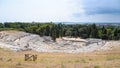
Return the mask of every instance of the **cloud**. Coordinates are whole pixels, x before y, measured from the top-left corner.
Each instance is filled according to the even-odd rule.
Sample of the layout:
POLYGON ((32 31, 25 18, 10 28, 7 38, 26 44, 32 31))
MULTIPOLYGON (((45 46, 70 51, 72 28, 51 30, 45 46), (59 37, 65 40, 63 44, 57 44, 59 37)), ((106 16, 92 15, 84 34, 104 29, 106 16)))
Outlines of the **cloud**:
POLYGON ((75 21, 88 22, 120 22, 120 7, 119 9, 120 5, 120 0, 108 0, 110 1, 106 0, 76 0, 76 4, 77 6, 75 7, 78 7, 78 11, 75 13, 73 13, 73 18, 74 16, 73 20, 75 21), (81 11, 81 8, 83 12, 79 12, 80 9, 81 11), (82 7, 79 7, 80 6, 82 7))
POLYGON ((117 15, 115 14, 120 14, 120 10, 118 9, 109 9, 105 8, 107 9, 103 8, 101 9, 89 10, 88 10, 85 12, 89 15, 98 14, 112 14, 117 15))
POLYGON ((83 0, 83 7, 85 11, 85 13, 89 15, 96 14, 120 14, 120 7, 119 9, 120 5, 120 0, 108 0, 110 1, 106 0, 98 0, 100 1, 96 0, 83 0))
POLYGON ((8 0, 2 0, 3 2, 1 6, 0 4, 0 10, 1 8, 0 14, 1 20, 7 21, 5 20, 13 21, 17 21, 15 20, 20 21, 69 21, 72 17, 72 13, 76 12, 76 8, 77 9, 73 0, 10 0, 12 1, 8 0))
POLYGON ((4 22, 7 21, 29 21, 27 22, 36 21, 40 21, 44 22, 49 21, 57 22, 64 21, 80 21, 84 22, 101 21, 120 21, 120 0, 0 0, 0 21, 4 22))

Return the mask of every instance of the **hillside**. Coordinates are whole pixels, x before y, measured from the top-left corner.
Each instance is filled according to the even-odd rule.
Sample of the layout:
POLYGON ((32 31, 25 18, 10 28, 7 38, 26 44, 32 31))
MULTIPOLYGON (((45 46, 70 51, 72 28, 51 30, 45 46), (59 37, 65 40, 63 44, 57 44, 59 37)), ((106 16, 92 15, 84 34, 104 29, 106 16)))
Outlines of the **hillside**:
POLYGON ((46 36, 42 36, 42 37, 38 35, 34 34, 32 34, 24 32, 18 31, 1 31, 0 34, 0 47, 2 48, 6 48, 10 49, 14 51, 19 51, 32 50, 40 52, 58 52, 73 53, 87 52, 100 51, 106 50, 110 50, 117 46, 120 46, 120 45, 119 41, 107 41, 99 39, 95 39, 91 38, 87 39, 73 38, 64 37, 62 38, 57 38, 55 43, 51 38, 52 37, 46 36))
POLYGON ((95 52, 87 53, 73 53, 75 54, 71 53, 44 53, 33 51, 25 51, 15 52, 8 49, 1 49, 0 47, 0 68, 120 68, 120 47, 116 47, 115 49, 108 51, 95 52), (34 61, 24 61, 24 55, 26 54, 30 54, 37 55, 37 59, 34 63, 34 61))

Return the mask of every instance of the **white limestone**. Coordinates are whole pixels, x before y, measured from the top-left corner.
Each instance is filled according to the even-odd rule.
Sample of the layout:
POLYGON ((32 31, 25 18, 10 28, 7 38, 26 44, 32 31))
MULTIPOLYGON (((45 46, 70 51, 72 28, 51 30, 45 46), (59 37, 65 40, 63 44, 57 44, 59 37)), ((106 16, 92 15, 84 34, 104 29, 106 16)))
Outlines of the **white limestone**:
MULTIPOLYGON (((17 31, 1 31, 0 34, 0 48, 8 48, 15 51, 31 50, 32 50, 40 52, 59 52, 74 53, 86 52, 90 52, 102 50, 107 50, 111 49, 111 46, 113 45, 109 45, 114 43, 106 42, 105 40, 97 39, 89 39, 71 38, 63 37, 65 38, 58 38, 55 43, 51 38, 52 37, 48 37, 46 36, 40 37, 39 35, 33 34, 17 31)), ((117 45, 120 46, 120 44, 117 45)))

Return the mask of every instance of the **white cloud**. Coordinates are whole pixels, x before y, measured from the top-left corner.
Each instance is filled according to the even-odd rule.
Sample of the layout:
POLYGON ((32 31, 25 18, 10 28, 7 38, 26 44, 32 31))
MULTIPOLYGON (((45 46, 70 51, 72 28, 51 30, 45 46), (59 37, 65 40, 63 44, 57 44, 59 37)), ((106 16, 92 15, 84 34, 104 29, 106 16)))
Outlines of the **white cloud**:
MULTIPOLYGON (((89 1, 87 0, 0 0, 0 21, 85 21, 85 22, 89 21, 93 22, 91 21, 112 21, 110 20, 115 21, 119 21, 120 15, 110 15, 102 14, 90 15, 86 15, 86 12, 88 12, 92 9, 88 10, 84 8, 86 7, 88 8, 95 7, 95 5, 93 3, 96 2, 98 3, 100 1, 94 0, 89 1), (93 2, 92 3, 92 6, 91 3, 89 2, 93 2), (107 18, 104 18, 105 17, 107 18)), ((105 1, 101 0, 103 1, 102 4, 108 1, 105 1)), ((113 0, 114 6, 115 4, 113 0)), ((112 6, 112 3, 111 4, 112 6)))
MULTIPOLYGON (((1 6, 0 6, 2 9, 2 11, 0 11, 0 14, 6 18, 11 21, 23 21, 21 20, 26 21, 34 21, 32 20, 37 21, 69 21, 71 20, 73 15, 71 14, 73 14, 79 11, 79 12, 83 12, 83 10, 79 10, 81 9, 77 7, 76 2, 77 0, 76 1, 70 0, 12 0, 8 2, 3 2, 5 3, 1 6), (12 16, 12 20, 11 18, 12 16)), ((4 19, 3 19, 3 20, 7 21, 4 19)))

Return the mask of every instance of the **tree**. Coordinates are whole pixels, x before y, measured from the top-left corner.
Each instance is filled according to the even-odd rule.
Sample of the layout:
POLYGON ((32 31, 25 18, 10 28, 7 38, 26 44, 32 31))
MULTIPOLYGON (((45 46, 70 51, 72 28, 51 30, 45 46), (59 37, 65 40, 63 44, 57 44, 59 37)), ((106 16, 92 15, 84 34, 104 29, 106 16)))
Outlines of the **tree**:
POLYGON ((45 34, 46 36, 50 36, 50 26, 48 24, 45 29, 45 34))
POLYGON ((107 40, 108 39, 107 32, 106 28, 103 26, 102 28, 102 32, 101 39, 103 39, 107 40))
POLYGON ((114 30, 114 38, 112 39, 117 40, 119 39, 118 30, 116 27, 114 30))
POLYGON ((90 37, 93 38, 98 38, 98 30, 95 24, 91 25, 91 33, 90 37))
POLYGON ((1 22, 0 24, 0 28, 3 28, 4 26, 1 22))
POLYGON ((73 26, 72 33, 73 38, 74 37, 78 37, 79 35, 79 29, 77 25, 77 24, 73 26))
POLYGON ((56 29, 56 25, 53 24, 52 28, 51 29, 51 36, 54 42, 55 40, 56 42, 57 34, 56 29))
POLYGON ((79 29, 79 37, 84 38, 88 38, 89 36, 87 27, 83 27, 79 29))
POLYGON ((110 28, 106 30, 108 31, 107 32, 108 40, 112 40, 112 30, 110 28))

